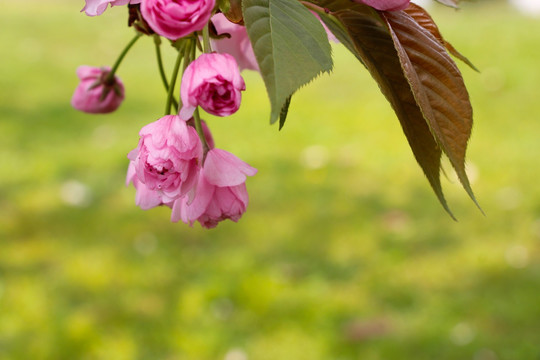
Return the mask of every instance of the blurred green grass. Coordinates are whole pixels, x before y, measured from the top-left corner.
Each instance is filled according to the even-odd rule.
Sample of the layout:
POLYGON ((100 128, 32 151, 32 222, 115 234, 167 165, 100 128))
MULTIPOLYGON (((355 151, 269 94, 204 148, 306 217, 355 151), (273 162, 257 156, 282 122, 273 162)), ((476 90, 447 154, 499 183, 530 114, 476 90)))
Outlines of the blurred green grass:
MULTIPOLYGON (((117 7, 94 19, 79 13, 82 1, 22 2, 2 2, 0 92, 0 359, 223 359, 227 360, 306 359, 538 359, 540 355, 540 228, 539 145, 540 21, 521 17, 501 1, 468 4, 459 13, 436 5, 431 11, 445 36, 483 71, 479 75, 461 65, 475 109, 475 126, 469 152, 469 168, 477 196, 487 215, 483 217, 450 174, 444 186, 459 223, 455 223, 442 211, 414 159, 394 115, 370 76, 339 46, 334 46, 335 71, 301 90, 293 100, 287 124, 281 132, 268 125, 269 106, 260 77, 246 72, 247 89, 240 112, 227 119, 206 117, 219 146, 234 153, 260 170, 248 183, 252 203, 240 223, 224 223, 210 231, 169 223, 169 210, 160 208, 145 212, 133 206, 134 190, 123 186, 128 153, 137 143, 139 127, 161 116, 165 97, 157 75, 151 39, 145 39, 130 53, 119 74, 126 84, 127 99, 119 111, 109 116, 92 116, 76 112, 69 105, 77 65, 109 65, 132 34, 125 26, 125 9, 117 7)), ((167 61, 170 66, 172 51, 167 51, 167 61)))

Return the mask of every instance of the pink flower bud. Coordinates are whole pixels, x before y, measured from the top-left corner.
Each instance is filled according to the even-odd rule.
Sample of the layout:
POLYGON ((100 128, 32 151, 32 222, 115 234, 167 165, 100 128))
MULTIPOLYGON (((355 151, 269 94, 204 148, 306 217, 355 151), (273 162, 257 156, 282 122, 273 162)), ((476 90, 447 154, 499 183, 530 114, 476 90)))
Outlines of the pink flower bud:
POLYGON ((182 119, 187 119, 191 118, 197 106, 201 106, 208 113, 219 116, 227 116, 233 114, 239 109, 241 101, 241 91, 245 90, 245 84, 235 60, 230 54, 224 54, 213 53, 211 54, 202 54, 187 67, 182 79, 180 94, 183 106, 179 114, 182 119))
POLYGON ((132 4, 138 4, 143 0, 86 0, 86 3, 84 7, 80 12, 84 11, 88 16, 94 16, 101 15, 106 9, 108 5, 114 6, 125 5, 129 3, 132 4))
POLYGON ((218 35, 229 34, 230 38, 225 37, 221 39, 211 39, 212 49, 219 53, 227 53, 233 56, 236 60, 241 71, 242 70, 247 69, 259 71, 258 64, 250 41, 245 27, 231 22, 227 19, 223 13, 219 13, 212 16, 211 20, 215 27, 218 35))
POLYGON ((115 111, 120 105, 124 98, 124 85, 116 75, 109 79, 110 68, 101 68, 86 66, 80 66, 77 70, 77 75, 80 81, 71 99, 71 105, 76 109, 88 113, 109 113, 115 111))
POLYGON ((174 115, 168 115, 143 127, 139 133, 141 137, 138 146, 128 154, 128 158, 133 161, 138 181, 146 186, 148 190, 155 191, 160 195, 162 204, 171 202, 187 194, 196 184, 202 158, 202 146, 196 130, 178 117, 174 115))
POLYGON ((174 202, 171 220, 175 222, 181 220, 185 223, 191 225, 197 220, 204 228, 213 228, 221 221, 228 219, 236 222, 240 219, 247 207, 249 198, 245 184, 246 177, 255 175, 257 170, 230 153, 220 149, 213 149, 208 152, 203 168, 199 175, 195 197, 191 199, 184 197, 174 202))
POLYGON ((144 0, 141 4, 141 12, 145 20, 156 33, 169 39, 176 40, 196 31, 202 30, 211 17, 213 9, 215 5, 215 0, 144 0))
POLYGON ((396 11, 405 9, 409 6, 410 0, 354 0, 352 1, 370 6, 378 10, 385 11, 396 11))

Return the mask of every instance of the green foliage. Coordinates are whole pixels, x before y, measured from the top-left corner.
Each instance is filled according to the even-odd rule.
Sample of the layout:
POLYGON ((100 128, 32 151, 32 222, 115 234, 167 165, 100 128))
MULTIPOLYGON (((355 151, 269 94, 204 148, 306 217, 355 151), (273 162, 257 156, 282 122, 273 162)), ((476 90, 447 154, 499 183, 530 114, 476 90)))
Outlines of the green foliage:
POLYGON ((395 110, 416 159, 424 172, 443 207, 454 218, 445 200, 440 182, 441 157, 443 153, 448 157, 466 191, 478 206, 465 171, 465 154, 472 127, 472 108, 467 90, 460 72, 456 65, 447 52, 447 49, 474 68, 470 62, 442 38, 436 25, 428 14, 419 6, 412 4, 407 10, 392 12, 376 11, 368 6, 357 4, 352 5, 347 0, 314 0, 316 4, 325 9, 323 19, 343 42, 347 48, 365 65, 395 110))
POLYGON ((333 16, 343 24, 354 44, 353 52, 363 62, 396 113, 413 153, 445 210, 453 217, 444 197, 440 182, 441 150, 427 122, 406 74, 403 70, 394 42, 378 13, 366 6, 358 5, 351 10, 346 1, 336 0, 322 1, 321 5, 330 9, 333 16))
POLYGON ((243 0, 243 7, 244 20, 267 90, 271 105, 270 123, 275 122, 280 116, 281 111, 292 94, 302 86, 308 83, 321 73, 332 71, 332 64, 331 49, 325 32, 319 21, 299 2, 286 0, 243 0))

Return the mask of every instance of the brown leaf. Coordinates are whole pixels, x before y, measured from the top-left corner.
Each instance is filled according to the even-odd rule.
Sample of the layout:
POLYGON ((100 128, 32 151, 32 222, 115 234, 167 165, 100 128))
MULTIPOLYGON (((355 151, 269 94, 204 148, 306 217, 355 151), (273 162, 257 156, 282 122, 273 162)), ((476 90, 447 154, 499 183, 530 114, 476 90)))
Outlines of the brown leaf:
POLYGON ((391 36, 384 22, 378 14, 369 7, 361 5, 353 5, 355 10, 350 9, 350 2, 341 0, 319 0, 318 3, 325 8, 342 23, 354 43, 357 54, 378 84, 380 89, 392 106, 397 115, 410 146, 416 159, 445 210, 454 218, 445 200, 440 182, 441 150, 433 136, 421 110, 417 103, 408 81, 403 72, 398 55, 391 36))
POLYGON ((403 10, 412 17, 417 23, 419 25, 430 32, 451 54, 465 63, 473 69, 478 72, 479 70, 464 56, 448 42, 443 38, 436 24, 431 17, 427 11, 421 7, 411 2, 407 9, 403 10))
POLYGON ((228 20, 234 23, 238 24, 243 25, 242 0, 230 0, 230 7, 228 11, 224 13, 224 14, 228 20))
POLYGON ((472 127, 472 109, 469 99, 468 93, 459 70, 454 62, 447 53, 443 45, 428 31, 422 27, 409 15, 403 11, 381 13, 388 26, 404 72, 409 82, 417 103, 429 125, 431 131, 444 153, 447 155, 463 186, 474 202, 478 205, 471 188, 465 169, 465 154, 472 127))

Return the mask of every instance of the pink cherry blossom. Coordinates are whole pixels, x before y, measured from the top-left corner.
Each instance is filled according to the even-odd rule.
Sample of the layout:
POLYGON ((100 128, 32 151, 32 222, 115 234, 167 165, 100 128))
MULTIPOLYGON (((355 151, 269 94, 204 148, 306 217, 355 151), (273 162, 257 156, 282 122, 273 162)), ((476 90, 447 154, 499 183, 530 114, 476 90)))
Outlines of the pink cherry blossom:
POLYGON ((191 118, 197 106, 201 106, 208 113, 219 116, 227 116, 233 114, 239 109, 241 101, 241 91, 245 91, 245 84, 234 57, 228 54, 210 53, 212 54, 202 54, 187 67, 182 79, 180 94, 183 106, 179 114, 182 119, 187 119, 191 118))
MULTIPOLYGON (((148 190, 157 191, 161 197, 162 203, 168 203, 185 195, 195 187, 202 158, 202 144, 195 129, 175 115, 168 115, 143 127, 139 133, 140 137, 138 146, 128 154, 128 158, 133 161, 138 181, 146 186, 148 190)), ((148 194, 145 199, 149 198, 148 194)))
POLYGON ((135 202, 141 209, 146 210, 162 205, 166 205, 172 207, 173 202, 169 202, 165 203, 162 196, 160 192, 156 190, 152 190, 148 189, 144 183, 140 182, 137 176, 136 172, 135 163, 132 161, 130 161, 126 178, 126 186, 129 186, 132 182, 136 190, 136 195, 135 202))
POLYGON ((124 98, 124 85, 116 75, 109 79, 109 74, 111 69, 107 67, 101 68, 86 66, 79 66, 76 72, 80 80, 79 84, 75 90, 71 100, 71 105, 76 109, 88 113, 109 113, 115 111, 120 105, 124 98))
POLYGON ((252 176, 256 174, 257 170, 227 151, 220 149, 213 149, 207 154, 202 171, 207 181, 211 184, 219 187, 236 186, 245 183, 247 176, 252 176))
POLYGON ((211 39, 212 49, 219 53, 227 53, 233 56, 236 60, 241 71, 245 69, 259 71, 258 64, 250 41, 245 26, 243 26, 233 23, 227 19, 223 13, 219 13, 210 18, 215 27, 218 35, 229 34, 231 38, 211 39))
POLYGON ((196 31, 202 30, 209 20, 215 5, 215 0, 144 0, 141 4, 141 12, 145 20, 156 33, 169 39, 176 40, 196 31))
POLYGON ((257 170, 230 153, 220 149, 213 149, 208 152, 202 171, 200 172, 195 197, 191 200, 185 197, 174 202, 171 220, 175 222, 181 220, 185 223, 191 225, 197 220, 204 228, 213 228, 221 221, 228 219, 236 222, 241 218, 247 207, 249 198, 245 184, 246 177, 255 175, 257 170))
POLYGON ((101 15, 106 9, 108 5, 114 6, 125 5, 129 3, 132 4, 138 4, 143 0, 86 0, 86 3, 84 7, 80 12, 84 11, 88 16, 94 16, 101 15))
POLYGON ((385 11, 396 11, 405 9, 409 6, 410 0, 354 0, 352 1, 370 6, 378 10, 385 11))

